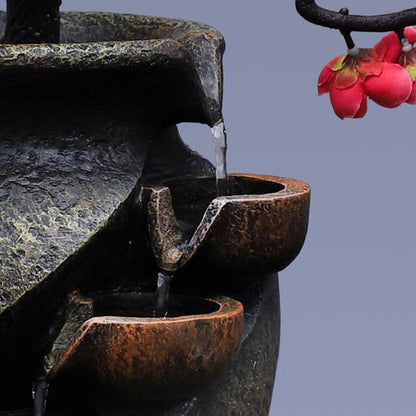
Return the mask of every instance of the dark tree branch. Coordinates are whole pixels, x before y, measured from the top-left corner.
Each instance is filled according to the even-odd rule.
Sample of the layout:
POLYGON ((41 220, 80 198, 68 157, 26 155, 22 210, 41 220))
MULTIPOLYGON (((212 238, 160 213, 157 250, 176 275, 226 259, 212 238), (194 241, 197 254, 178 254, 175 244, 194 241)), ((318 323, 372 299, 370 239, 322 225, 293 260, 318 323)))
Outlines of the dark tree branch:
POLYGON ((5 33, 1 43, 58 43, 60 34, 60 17, 59 8, 61 4, 61 0, 7 0, 7 21, 5 33))
POLYGON ((399 31, 405 27, 416 24, 416 8, 409 9, 394 13, 368 16, 343 14, 343 13, 329 10, 318 6, 314 0, 296 0, 296 9, 301 16, 310 22, 319 25, 343 31, 378 32, 399 31))

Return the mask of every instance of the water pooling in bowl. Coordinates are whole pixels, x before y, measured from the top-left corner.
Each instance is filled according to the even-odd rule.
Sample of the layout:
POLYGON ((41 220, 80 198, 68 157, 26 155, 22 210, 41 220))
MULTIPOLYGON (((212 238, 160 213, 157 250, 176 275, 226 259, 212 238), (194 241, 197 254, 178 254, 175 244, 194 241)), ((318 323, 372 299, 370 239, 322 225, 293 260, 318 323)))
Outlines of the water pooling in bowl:
MULTIPOLYGON (((125 293, 119 292, 98 295, 94 296, 93 313, 94 317, 105 316, 115 316, 145 318, 153 318, 154 304, 154 296, 150 294, 136 292, 129 292, 125 293)), ((164 317, 173 318, 185 316, 209 314, 219 310, 219 303, 206 299, 194 297, 175 295, 169 296, 169 313, 164 317)))
MULTIPOLYGON (((164 181, 163 185, 169 188, 170 192, 173 210, 179 223, 184 230, 185 237, 189 240, 197 227, 200 223, 207 208, 213 200, 217 197, 216 178, 210 177, 190 177, 173 178, 164 181)), ((228 195, 232 196, 245 195, 259 195, 279 192, 285 188, 282 184, 271 181, 264 180, 260 181, 254 178, 242 177, 231 175, 227 177, 227 185, 228 195)))

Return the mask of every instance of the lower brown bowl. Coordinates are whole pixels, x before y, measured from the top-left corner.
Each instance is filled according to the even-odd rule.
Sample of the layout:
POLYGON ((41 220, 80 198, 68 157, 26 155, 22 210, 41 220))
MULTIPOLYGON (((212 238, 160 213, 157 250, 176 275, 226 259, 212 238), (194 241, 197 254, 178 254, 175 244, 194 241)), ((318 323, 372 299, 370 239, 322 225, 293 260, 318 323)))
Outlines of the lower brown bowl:
MULTIPOLYGON (((77 378, 87 380, 88 384, 135 400, 162 400, 186 398, 211 381, 218 373, 222 371, 238 352, 241 342, 243 327, 243 307, 240 302, 226 297, 215 297, 207 299, 171 295, 169 301, 169 315, 164 318, 152 318, 152 296, 135 293, 115 293, 93 297, 92 302, 95 316, 87 320, 76 332, 54 366, 49 376, 51 381, 68 373, 77 374, 77 378)), ((85 297, 78 300, 85 303, 85 297)))

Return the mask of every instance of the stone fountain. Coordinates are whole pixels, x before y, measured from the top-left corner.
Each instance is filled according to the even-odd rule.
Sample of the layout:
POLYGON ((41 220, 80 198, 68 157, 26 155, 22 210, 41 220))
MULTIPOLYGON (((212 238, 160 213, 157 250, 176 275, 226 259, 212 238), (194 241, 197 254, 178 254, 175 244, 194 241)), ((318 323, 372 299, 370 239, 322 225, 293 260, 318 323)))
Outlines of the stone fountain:
MULTIPOLYGON (((207 25, 185 21, 130 15, 67 12, 56 16, 52 28, 60 28, 60 42, 40 43, 41 31, 18 25, 23 42, 12 42, 10 17, 0 55, 0 201, 0 414, 45 414, 46 391, 49 385, 46 415, 268 415, 278 356, 280 319, 278 273, 298 255, 306 235, 309 205, 309 187, 300 181, 280 177, 245 174, 229 175, 226 195, 218 195, 214 166, 184 144, 175 125, 181 122, 200 122, 212 127, 222 122, 222 57, 225 43, 220 33, 207 25), (163 292, 161 314, 156 308, 163 292), (163 276, 169 276, 169 286, 164 286, 163 276), (28 30, 36 41, 26 40, 28 30)), ((1 31, 5 30, 7 14, 0 14, 1 31)))

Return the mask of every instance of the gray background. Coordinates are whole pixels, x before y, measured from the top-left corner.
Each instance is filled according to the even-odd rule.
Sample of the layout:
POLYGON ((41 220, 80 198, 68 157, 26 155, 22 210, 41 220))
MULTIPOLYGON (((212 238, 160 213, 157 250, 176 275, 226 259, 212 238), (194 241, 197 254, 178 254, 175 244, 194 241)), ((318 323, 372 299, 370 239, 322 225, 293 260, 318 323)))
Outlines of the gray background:
MULTIPOLYGON (((272 174, 297 178, 310 183, 313 193, 309 233, 302 252, 296 261, 280 274, 282 311, 281 351, 271 415, 288 416, 352 416, 414 416, 416 412, 415 376, 416 372, 415 298, 416 286, 414 275, 416 212, 414 189, 416 175, 415 156, 416 145, 415 128, 416 106, 405 105, 393 110, 381 108, 369 101, 368 115, 362 120, 339 120, 333 113, 327 96, 317 97, 316 81, 320 71, 329 60, 346 50, 338 32, 311 25, 295 14, 294 1, 180 0, 117 0, 63 0, 64 10, 103 10, 175 17, 205 22, 219 29, 226 38, 224 115, 229 136, 229 171, 272 174)), ((321 0, 319 5, 336 10, 348 5, 352 14, 382 13, 416 6, 411 0, 379 1, 345 0, 321 0)), ((184 140, 212 161, 212 151, 209 127, 186 125, 182 129, 184 140)), ((372 46, 380 36, 357 34, 353 37, 362 46, 372 46)))

